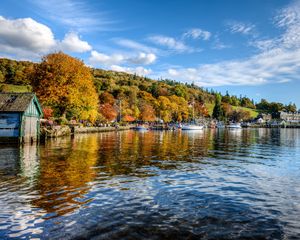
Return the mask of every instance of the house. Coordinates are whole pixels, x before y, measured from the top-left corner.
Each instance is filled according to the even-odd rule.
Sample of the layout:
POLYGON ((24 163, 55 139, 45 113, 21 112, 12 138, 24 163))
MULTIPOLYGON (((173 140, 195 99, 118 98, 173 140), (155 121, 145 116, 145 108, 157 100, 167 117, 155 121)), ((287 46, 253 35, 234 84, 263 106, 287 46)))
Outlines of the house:
POLYGON ((261 117, 257 119, 256 122, 260 124, 266 123, 265 122, 265 120, 261 117))
POLYGON ((40 119, 42 116, 42 110, 38 100, 34 93, 0 93, 0 141, 3 142, 13 141, 24 142, 31 142, 35 141, 39 138, 40 130, 40 119))
POLYGON ((255 120, 256 123, 261 124, 267 123, 271 121, 272 119, 272 115, 270 114, 260 113, 255 120))
POLYGON ((278 113, 280 114, 280 119, 286 121, 284 122, 296 123, 300 123, 300 112, 296 112, 294 113, 290 112, 286 112, 282 111, 278 113))

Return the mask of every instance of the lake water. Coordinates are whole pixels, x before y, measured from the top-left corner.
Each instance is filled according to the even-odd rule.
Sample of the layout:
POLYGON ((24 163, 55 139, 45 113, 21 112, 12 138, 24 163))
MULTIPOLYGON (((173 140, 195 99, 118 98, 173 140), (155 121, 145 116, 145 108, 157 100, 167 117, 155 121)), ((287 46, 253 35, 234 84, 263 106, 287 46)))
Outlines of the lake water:
POLYGON ((190 132, 161 132, 157 131, 141 132, 127 131, 74 136, 74 139, 64 138, 48 141, 45 145, 24 147, 0 146, 0 239, 154 239, 300 239, 300 129, 244 129, 242 130, 209 130, 190 132))

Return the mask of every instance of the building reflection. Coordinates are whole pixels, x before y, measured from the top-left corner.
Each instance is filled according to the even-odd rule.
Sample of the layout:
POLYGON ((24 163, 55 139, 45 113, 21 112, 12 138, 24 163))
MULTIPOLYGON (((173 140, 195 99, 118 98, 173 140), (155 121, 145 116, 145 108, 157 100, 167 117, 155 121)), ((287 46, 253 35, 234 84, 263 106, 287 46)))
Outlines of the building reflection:
POLYGON ((19 164, 20 168, 19 172, 20 176, 24 177, 30 184, 34 184, 39 174, 39 165, 40 161, 39 152, 39 148, 40 147, 35 144, 31 145, 30 144, 26 144, 19 148, 19 159, 20 163, 19 164))

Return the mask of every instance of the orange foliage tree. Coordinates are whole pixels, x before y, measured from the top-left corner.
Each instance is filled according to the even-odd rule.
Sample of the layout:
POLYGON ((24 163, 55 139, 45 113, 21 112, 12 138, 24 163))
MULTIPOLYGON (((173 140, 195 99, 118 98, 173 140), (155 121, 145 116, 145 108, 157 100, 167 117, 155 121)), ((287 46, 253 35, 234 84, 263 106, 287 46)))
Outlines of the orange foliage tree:
POLYGON ((195 112, 196 116, 198 116, 207 117, 209 114, 208 110, 205 105, 205 104, 197 102, 196 102, 194 106, 195 108, 195 112))
POLYGON ((111 121, 115 120, 117 116, 118 113, 117 112, 115 108, 111 105, 107 103, 103 104, 101 104, 100 107, 100 113, 104 116, 106 120, 111 121))
POLYGON ((41 63, 36 66, 32 80, 33 88, 42 103, 55 109, 62 116, 66 116, 67 113, 80 119, 95 121, 97 116, 98 96, 93 81, 93 77, 89 68, 81 61, 61 52, 60 52, 47 55, 43 58, 41 63))
POLYGON ((49 107, 44 107, 43 110, 43 115, 45 119, 48 119, 52 117, 53 115, 53 109, 52 109, 49 107))
POLYGON ((156 120, 155 110, 154 109, 151 105, 147 104, 143 104, 141 108, 140 118, 143 122, 144 121, 152 122, 156 120))

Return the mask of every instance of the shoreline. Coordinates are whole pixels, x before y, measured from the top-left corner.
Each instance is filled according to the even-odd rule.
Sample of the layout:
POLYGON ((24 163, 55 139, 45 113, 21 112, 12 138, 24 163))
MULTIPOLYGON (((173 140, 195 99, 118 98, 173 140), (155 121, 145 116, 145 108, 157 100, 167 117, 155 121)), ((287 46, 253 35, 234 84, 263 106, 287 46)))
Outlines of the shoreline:
POLYGON ((119 126, 118 128, 114 127, 88 127, 68 126, 56 126, 51 129, 44 128, 46 127, 41 128, 40 138, 44 140, 48 139, 49 138, 55 138, 59 137, 68 136, 85 133, 91 133, 104 132, 121 131, 128 130, 132 128, 131 124, 128 126, 119 126))

